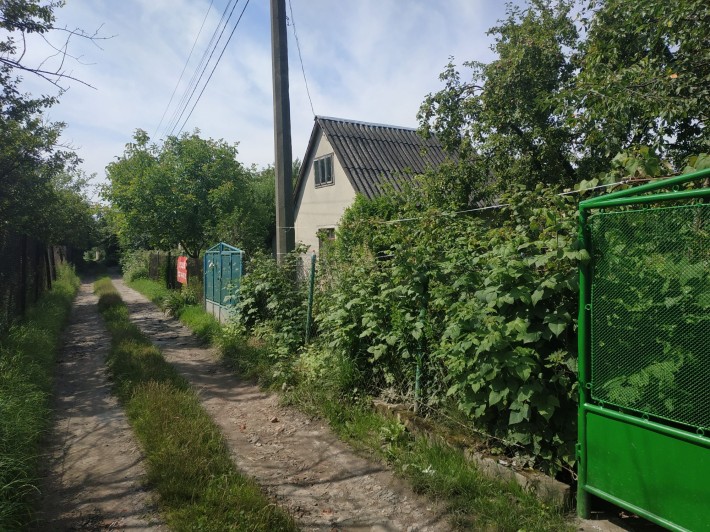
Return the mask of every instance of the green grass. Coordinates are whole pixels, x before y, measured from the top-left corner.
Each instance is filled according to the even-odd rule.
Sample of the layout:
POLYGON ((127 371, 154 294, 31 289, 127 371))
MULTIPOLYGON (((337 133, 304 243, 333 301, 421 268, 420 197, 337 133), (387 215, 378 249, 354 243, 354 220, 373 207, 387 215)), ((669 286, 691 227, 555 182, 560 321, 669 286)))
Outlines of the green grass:
POLYGON ((132 281, 127 281, 126 284, 142 294, 155 304, 161 308, 163 308, 163 304, 171 291, 163 285, 165 284, 145 278, 140 278, 132 281))
POLYGON ((291 517, 268 500, 255 482, 239 474, 230 458, 229 451, 219 430, 201 406, 197 397, 188 384, 162 356, 160 352, 130 321, 128 311, 108 278, 95 282, 95 290, 99 297, 99 306, 112 336, 112 345, 108 362, 117 394, 125 406, 127 414, 146 455, 149 484, 160 494, 160 503, 169 526, 177 530, 261 530, 268 531, 297 530, 291 517))
POLYGON ((33 497, 37 492, 37 471, 40 453, 40 442, 49 427, 50 413, 49 403, 52 391, 54 365, 61 333, 70 311, 72 301, 78 289, 79 279, 70 267, 63 265, 58 268, 58 278, 51 291, 45 294, 20 323, 11 327, 0 339, 0 530, 13 530, 26 529, 33 516, 33 497))
POLYGON ((219 323, 212 315, 208 313, 199 305, 189 305, 182 308, 178 315, 178 317, 187 327, 191 329, 193 333, 206 343, 214 343, 218 341, 221 335, 222 328, 219 323))
MULTIPOLYGON (((210 344, 217 342, 221 334, 221 327, 218 321, 210 314, 204 311, 201 305, 186 305, 173 309, 176 317, 193 331, 194 334, 203 341, 210 344)), ((180 292, 166 288, 163 283, 148 279, 142 278, 125 283, 129 286, 142 294, 162 309, 165 310, 168 303, 177 298, 173 297, 180 292)))

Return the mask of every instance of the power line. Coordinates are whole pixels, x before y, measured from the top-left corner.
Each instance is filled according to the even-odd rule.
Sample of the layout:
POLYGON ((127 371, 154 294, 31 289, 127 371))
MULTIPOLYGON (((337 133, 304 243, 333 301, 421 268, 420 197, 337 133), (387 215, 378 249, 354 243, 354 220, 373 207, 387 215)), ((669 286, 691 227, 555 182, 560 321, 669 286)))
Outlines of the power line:
POLYGON ((193 84, 197 81, 198 75, 204 64, 207 58, 209 51, 213 46, 218 32, 224 21, 232 1, 233 0, 229 0, 211 37, 209 42, 206 47, 198 64, 195 69, 191 78, 185 89, 179 102, 173 111, 167 124, 163 132, 163 136, 167 136, 168 132, 172 131, 175 126, 176 120, 181 108, 186 104, 186 100, 193 84))
MULTIPOLYGON (((585 193, 590 191, 633 183, 637 183, 642 180, 632 178, 613 183, 599 185, 583 189, 568 191, 556 194, 558 196, 565 196, 575 194, 585 193)), ((513 204, 505 203, 464 210, 448 212, 441 212, 433 217, 450 217, 460 214, 483 211, 507 207, 513 204)), ((376 223, 385 225, 424 219, 429 217, 419 216, 421 217, 413 217, 382 221, 373 221, 376 223)), ((641 179, 647 182, 648 179, 641 179)))
POLYGON ((196 37, 194 41, 184 66, 177 82, 173 90, 168 103, 154 132, 153 136, 154 138, 161 126, 167 112, 171 105, 176 92, 185 72, 191 58, 193 52, 198 41, 212 7, 214 0, 211 0, 206 13, 196 37))
POLYGON ((227 13, 231 16, 239 0, 229 0, 224 10, 198 65, 195 70, 192 77, 170 119, 164 133, 165 136, 172 134, 181 119, 205 72, 229 20, 227 13), (232 8, 231 13, 230 10, 230 5, 232 8))
MULTIPOLYGON (((203 69, 187 101, 185 106, 179 116, 174 126, 171 130, 171 136, 175 128, 182 119, 182 117, 187 109, 189 103, 196 91, 208 66, 217 47, 220 41, 235 10, 240 0, 237 0, 234 4, 224 25, 215 44, 203 69)), ((184 122, 183 125, 179 130, 178 135, 184 126, 184 122)), ((204 92, 205 85, 201 91, 204 92)), ((212 71, 214 73, 214 67, 212 71)), ((244 11, 242 9, 242 14, 244 11)), ((234 32, 232 30, 232 35, 234 32)), ((223 50, 222 54, 225 51, 223 50)), ((228 45, 229 39, 227 43, 228 45)), ((211 73, 210 76, 211 79, 211 73)), ((194 105, 193 108, 194 111, 194 105)), ((245 6, 246 8, 246 3, 245 6)), ((235 28, 236 30, 236 25, 235 28)), ((231 35, 230 38, 231 40, 231 35)), ((221 54, 220 57, 221 59, 221 54)), ((215 66, 216 68, 216 63, 215 66)))
MULTIPOLYGON (((196 106, 200 100, 218 65, 237 28, 248 5, 250 0, 247 0, 227 40, 218 58, 213 67, 211 72, 200 93, 194 103, 189 113, 178 132, 178 136, 182 131, 193 112, 196 106)), ((230 17, 231 19, 231 12, 230 17)))
POLYGON ((313 116, 315 117, 316 115, 310 93, 305 71, 304 64, 302 58, 300 46, 300 42, 298 38, 296 27, 295 19, 293 13, 292 4, 291 0, 288 0, 289 8, 291 16, 290 18, 297 47, 298 54, 303 76, 306 90, 313 116))

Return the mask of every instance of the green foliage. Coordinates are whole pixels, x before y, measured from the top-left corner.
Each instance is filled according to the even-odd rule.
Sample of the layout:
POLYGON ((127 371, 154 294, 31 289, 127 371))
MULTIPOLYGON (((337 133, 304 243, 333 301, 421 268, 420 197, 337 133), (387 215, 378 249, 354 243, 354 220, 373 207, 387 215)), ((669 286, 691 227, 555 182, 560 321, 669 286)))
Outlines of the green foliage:
MULTIPOLYGON (((488 32, 496 38, 492 50, 498 55, 491 63, 464 62, 463 66, 471 72, 467 81, 451 60, 440 76, 444 88, 427 96, 418 115, 422 131, 435 133, 447 150, 457 154, 470 179, 461 182, 454 173, 446 176, 454 179, 440 185, 469 193, 469 198, 458 196, 462 206, 481 196, 490 188, 505 188, 510 184, 523 183, 530 187, 537 183, 572 185, 614 170, 617 153, 632 154, 645 149, 666 162, 662 175, 681 169, 689 156, 708 151, 707 109, 710 81, 709 38, 705 29, 710 21, 710 7, 702 0, 630 2, 623 0, 560 0, 531 0, 523 7, 509 4, 506 18, 488 32)), ((649 159, 641 152, 639 159, 649 159)))
POLYGON ((52 378, 61 331, 68 317, 72 300, 80 284, 74 272, 68 266, 60 266, 58 279, 50 292, 44 295, 37 305, 29 311, 25 319, 12 327, 0 341, 0 530, 17 530, 26 529, 32 518, 32 498, 37 490, 40 443, 49 426, 51 412, 49 406, 52 389, 52 378))
POLYGON ((122 269, 123 275, 126 281, 131 282, 140 279, 147 279, 149 276, 149 260, 151 252, 147 250, 127 250, 122 253, 120 261, 122 269))
POLYGON ((104 196, 112 205, 111 219, 124 249, 142 248, 168 250, 181 246, 189 256, 195 258, 208 244, 221 240, 227 240, 249 250, 261 248, 267 245, 273 226, 273 184, 267 172, 260 173, 246 168, 238 162, 236 146, 228 144, 222 140, 202 139, 197 132, 169 138, 160 146, 151 143, 146 133, 139 129, 119 160, 108 165, 107 173, 110 183, 104 189, 104 196))
MULTIPOLYGON (((379 216, 375 205, 365 206, 365 200, 359 200, 345 216, 329 266, 316 301, 316 317, 322 349, 350 360, 360 381, 350 386, 373 395, 385 393, 413 399, 417 366, 422 374, 423 401, 433 406, 454 400, 478 428, 528 450, 542 468, 553 470, 573 463, 576 434, 576 356, 577 264, 587 258, 586 252, 577 249, 575 203, 567 196, 558 196, 555 190, 538 186, 533 192, 520 188, 500 196, 500 202, 509 206, 484 217, 449 216, 436 209, 421 211, 416 219, 392 225, 376 222, 391 214, 388 205, 379 216)), ((403 200, 400 216, 407 218, 414 208, 403 200)))
POLYGON ((708 118, 707 102, 710 98, 710 41, 706 30, 710 22, 710 6, 702 0, 628 2, 621 0, 592 1, 581 17, 587 37, 580 49, 578 66, 580 70, 573 86, 572 94, 576 109, 575 125, 583 137, 587 149, 595 156, 610 157, 618 152, 641 146, 651 146, 662 158, 671 160, 678 169, 687 155, 708 150, 708 138, 705 128, 708 118))
MULTIPOLYGON (((0 138, 0 225, 0 232, 9 226, 13 231, 35 237, 49 244, 64 244, 80 247, 86 246, 93 224, 90 206, 83 191, 86 180, 76 168, 79 160, 75 153, 60 148, 59 137, 65 124, 47 121, 44 113, 59 100, 53 97, 34 98, 22 92, 17 71, 34 71, 22 64, 25 47, 17 42, 25 42, 25 34, 45 34, 53 29, 55 8, 62 6, 60 2, 41 2, 37 0, 21 0, 0 3, 0 138)), ((53 76, 46 71, 42 76, 47 79, 53 76)))
POLYGON ((108 279, 102 279, 95 284, 102 314, 112 335, 112 342, 108 365, 115 382, 117 395, 125 405, 130 422, 143 446, 148 466, 148 480, 157 489, 169 526, 179 530, 296 530, 291 517, 268 500, 255 482, 239 474, 231 460, 229 450, 219 430, 202 407, 198 398, 186 382, 130 320, 127 309, 108 279))
POLYGON ((242 280, 239 292, 235 317, 237 323, 263 340, 267 342, 275 373, 281 373, 290 366, 290 360, 302 345, 304 340, 307 304, 307 282, 296 282, 303 269, 301 256, 304 250, 300 248, 286 256, 280 265, 272 258, 262 253, 257 253, 251 257, 248 267, 248 273, 242 280))
POLYGON ((447 150, 458 154, 464 163, 473 167, 478 178, 475 187, 479 193, 494 180, 499 187, 512 183, 551 183, 573 184, 578 178, 573 164, 574 139, 560 112, 556 97, 574 74, 570 54, 577 44, 577 31, 570 16, 571 2, 534 0, 524 9, 509 3, 506 18, 488 32, 496 38, 492 48, 499 57, 490 63, 469 62, 463 63, 471 72, 471 81, 464 81, 452 61, 440 76, 445 88, 426 97, 418 115, 423 131, 435 133, 447 150))

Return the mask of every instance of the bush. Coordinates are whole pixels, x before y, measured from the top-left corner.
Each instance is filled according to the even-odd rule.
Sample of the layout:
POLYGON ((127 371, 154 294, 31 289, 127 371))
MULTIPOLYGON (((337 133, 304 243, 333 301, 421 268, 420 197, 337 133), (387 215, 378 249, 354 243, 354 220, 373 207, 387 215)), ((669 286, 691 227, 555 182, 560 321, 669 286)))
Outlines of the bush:
POLYGON ((132 250, 130 251, 124 251, 121 257, 120 262, 123 274, 125 279, 130 282, 139 279, 145 279, 149 278, 149 264, 151 251, 145 250, 132 250))
POLYGON ((304 250, 299 248, 285 258, 283 264, 279 265, 274 259, 260 252, 253 256, 249 264, 249 273, 242 279, 234 318, 237 324, 266 342, 267 351, 273 365, 274 374, 283 376, 285 371, 290 371, 290 361, 304 343, 307 303, 307 283, 298 281, 299 274, 302 270, 301 256, 304 250))
MULTIPOLYGON (((449 217, 437 210, 419 211, 416 219, 402 224, 383 224, 347 213, 330 265, 329 279, 317 299, 317 321, 323 346, 351 360, 361 381, 354 387, 373 395, 394 395, 401 400, 414 401, 419 374, 420 402, 434 407, 453 400, 478 428, 517 447, 522 445, 543 469, 552 471, 573 464, 576 438, 576 348, 577 264, 587 256, 577 249, 575 205, 568 197, 557 196, 554 190, 538 187, 535 191, 515 190, 501 197, 500 203, 511 205, 486 217, 449 217)), ((401 217, 414 216, 406 211, 401 217)))

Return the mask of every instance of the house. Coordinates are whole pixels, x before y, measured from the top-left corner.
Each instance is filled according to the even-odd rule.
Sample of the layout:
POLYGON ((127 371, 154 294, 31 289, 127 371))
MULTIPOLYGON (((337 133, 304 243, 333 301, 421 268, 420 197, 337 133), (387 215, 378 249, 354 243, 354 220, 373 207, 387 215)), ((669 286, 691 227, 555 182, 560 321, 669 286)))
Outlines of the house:
POLYGON ((309 246, 316 253, 322 244, 321 238, 333 239, 336 227, 345 210, 352 204, 358 193, 371 199, 392 188, 400 191, 402 183, 442 163, 447 156, 436 138, 423 139, 415 129, 326 117, 316 116, 314 125, 294 190, 295 240, 309 246))

